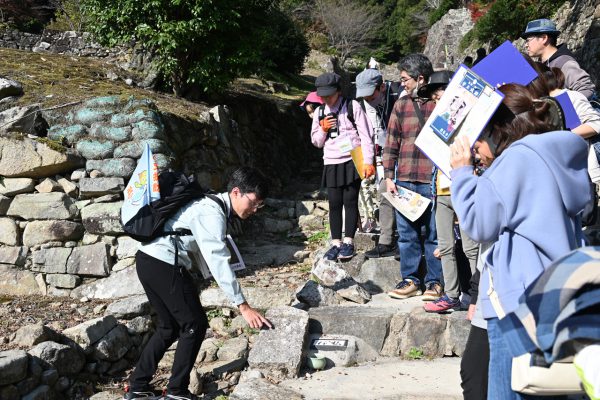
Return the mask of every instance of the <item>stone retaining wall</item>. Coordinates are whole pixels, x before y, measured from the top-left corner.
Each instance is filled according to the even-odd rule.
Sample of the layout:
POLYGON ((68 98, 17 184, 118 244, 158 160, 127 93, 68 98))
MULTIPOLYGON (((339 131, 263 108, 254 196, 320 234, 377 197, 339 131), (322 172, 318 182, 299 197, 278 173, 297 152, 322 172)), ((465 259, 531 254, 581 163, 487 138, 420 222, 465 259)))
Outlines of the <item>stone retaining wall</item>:
POLYGON ((58 31, 46 30, 41 34, 35 34, 13 30, 5 30, 0 33, 0 47, 11 48, 37 52, 46 52, 87 57, 86 56, 102 58, 109 57, 116 57, 127 53, 130 49, 125 46, 120 46, 113 48, 105 48, 92 41, 89 33, 70 31, 58 31))
POLYGON ((153 323, 150 314, 150 306, 145 296, 137 296, 110 305, 105 311, 102 305, 94 310, 95 314, 105 314, 59 333, 42 324, 29 325, 19 328, 11 341, 22 349, 0 352, 0 399, 6 400, 33 399, 88 399, 94 392, 90 382, 96 382, 102 377, 118 375, 134 363, 153 332, 153 323))

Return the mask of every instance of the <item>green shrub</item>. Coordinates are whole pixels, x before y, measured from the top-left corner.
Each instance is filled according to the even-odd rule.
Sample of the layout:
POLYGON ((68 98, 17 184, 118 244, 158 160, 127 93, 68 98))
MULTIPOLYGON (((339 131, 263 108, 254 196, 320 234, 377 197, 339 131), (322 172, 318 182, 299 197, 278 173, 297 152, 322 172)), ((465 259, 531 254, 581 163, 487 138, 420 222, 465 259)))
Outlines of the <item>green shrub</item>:
POLYGON ((249 0, 241 2, 237 0, 150 0, 84 0, 84 12, 89 18, 90 30, 101 44, 110 46, 130 42, 132 38, 154 50, 156 66, 172 87, 176 95, 184 96, 192 87, 204 92, 221 92, 236 78, 265 70, 270 67, 281 68, 285 71, 295 71, 300 68, 308 49, 305 39, 294 27, 293 23, 280 12, 276 2, 269 0, 249 0), (274 58, 269 60, 265 56, 274 58))
POLYGON ((57 9, 54 20, 46 27, 50 29, 61 31, 76 31, 80 32, 85 30, 86 28, 87 19, 82 8, 82 0, 62 0, 58 2, 57 9))
POLYGON ((485 43, 489 42, 492 48, 497 46, 506 40, 516 40, 524 30, 528 21, 541 18, 551 18, 559 7, 564 4, 565 0, 497 0, 489 9, 487 13, 477 20, 475 27, 472 29, 473 33, 467 38, 466 36, 461 42, 461 47, 465 48, 475 40, 481 43, 485 43))
POLYGON ((440 20, 449 10, 459 8, 460 4, 460 0, 442 0, 442 2, 438 8, 430 12, 429 16, 429 24, 432 25, 436 22, 440 20))

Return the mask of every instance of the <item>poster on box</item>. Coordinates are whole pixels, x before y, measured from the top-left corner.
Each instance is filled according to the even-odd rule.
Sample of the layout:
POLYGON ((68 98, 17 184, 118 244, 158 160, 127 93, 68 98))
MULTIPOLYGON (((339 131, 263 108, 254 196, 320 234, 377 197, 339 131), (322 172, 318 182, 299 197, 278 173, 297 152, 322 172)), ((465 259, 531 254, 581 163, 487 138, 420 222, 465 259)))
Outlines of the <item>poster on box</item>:
POLYGON ((476 140, 491 117, 502 101, 504 96, 479 76, 462 64, 454 75, 443 95, 416 139, 415 143, 448 178, 450 174, 450 152, 449 147, 458 136, 467 136, 471 145, 476 140))

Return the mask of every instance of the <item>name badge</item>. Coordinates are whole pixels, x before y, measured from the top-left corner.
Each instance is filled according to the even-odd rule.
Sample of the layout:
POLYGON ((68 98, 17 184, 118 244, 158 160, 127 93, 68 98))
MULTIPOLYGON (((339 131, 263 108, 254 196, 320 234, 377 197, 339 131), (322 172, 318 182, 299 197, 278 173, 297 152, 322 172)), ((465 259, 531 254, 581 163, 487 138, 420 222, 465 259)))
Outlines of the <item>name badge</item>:
POLYGON ((338 150, 342 153, 349 153, 353 148, 350 138, 346 136, 347 137, 341 137, 337 139, 337 143, 336 144, 338 148, 338 150))

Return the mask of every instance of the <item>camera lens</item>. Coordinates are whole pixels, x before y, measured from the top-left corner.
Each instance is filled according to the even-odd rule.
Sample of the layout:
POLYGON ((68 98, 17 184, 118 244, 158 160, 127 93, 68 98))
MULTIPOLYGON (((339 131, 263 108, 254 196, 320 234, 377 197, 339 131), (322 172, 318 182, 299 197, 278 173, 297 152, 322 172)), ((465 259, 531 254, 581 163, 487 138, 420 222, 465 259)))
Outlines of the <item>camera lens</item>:
MULTIPOLYGON (((338 135, 337 122, 335 127, 330 128, 328 132, 330 137, 333 138, 337 137, 338 135)), ((335 113, 328 113, 326 117, 331 117, 336 119, 337 121, 337 114, 335 113)))

